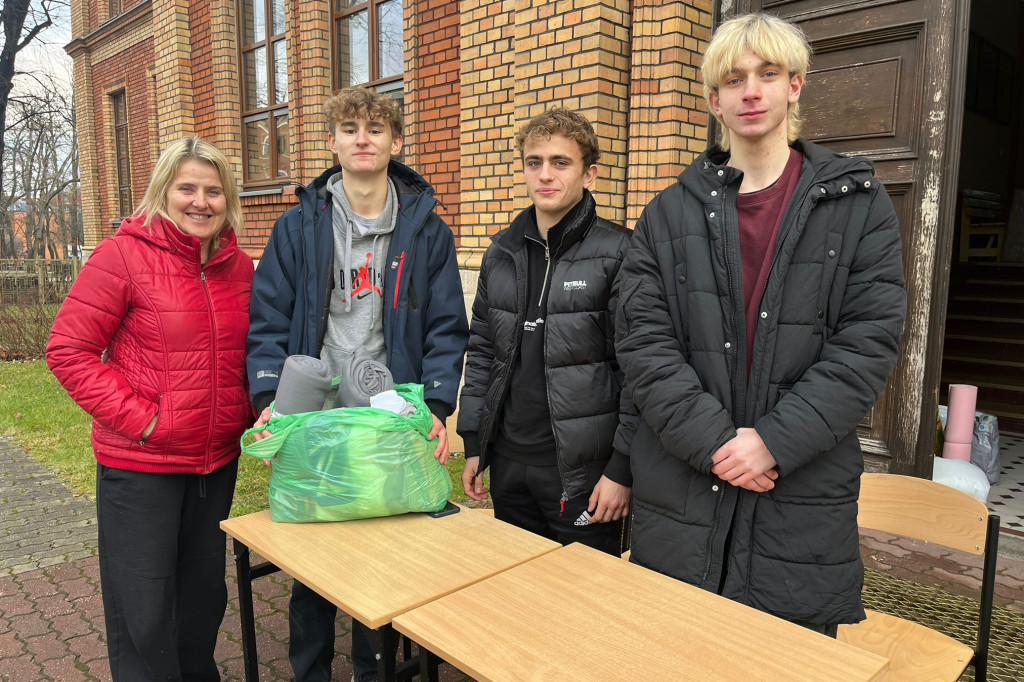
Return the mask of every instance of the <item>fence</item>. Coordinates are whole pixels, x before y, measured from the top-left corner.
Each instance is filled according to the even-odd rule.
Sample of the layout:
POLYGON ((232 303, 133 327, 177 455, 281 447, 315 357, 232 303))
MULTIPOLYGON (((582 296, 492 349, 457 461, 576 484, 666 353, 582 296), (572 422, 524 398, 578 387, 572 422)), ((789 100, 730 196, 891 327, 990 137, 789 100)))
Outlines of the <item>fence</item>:
POLYGON ((29 306, 53 304, 60 304, 65 298, 81 267, 79 259, 54 260, 50 259, 0 259, 0 307, 9 306, 29 306))

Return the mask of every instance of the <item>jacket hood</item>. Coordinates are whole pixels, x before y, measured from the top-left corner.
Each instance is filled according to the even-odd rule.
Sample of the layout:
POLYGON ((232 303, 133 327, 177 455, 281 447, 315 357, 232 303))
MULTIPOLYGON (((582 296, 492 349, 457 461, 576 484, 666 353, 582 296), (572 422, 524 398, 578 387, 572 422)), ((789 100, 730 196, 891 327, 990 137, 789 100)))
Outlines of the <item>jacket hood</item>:
MULTIPOLYGON (((188 261, 201 262, 201 242, 197 237, 184 233, 171 221, 159 215, 153 217, 149 225, 145 225, 145 216, 139 212, 123 220, 116 234, 136 238, 147 242, 161 249, 169 251, 188 261)), ((228 224, 219 232, 217 249, 209 262, 219 261, 224 255, 237 249, 237 237, 232 227, 228 224)))
MULTIPOLYGON (((420 175, 409 167, 399 162, 391 160, 388 167, 388 177, 395 184, 399 197, 400 207, 421 196, 428 197, 431 201, 424 202, 416 212, 417 219, 423 218, 418 213, 432 211, 437 201, 434 197, 434 188, 420 175)), ((313 209, 314 220, 318 219, 320 214, 331 202, 328 183, 331 178, 343 170, 340 163, 325 171, 309 184, 299 188, 296 192, 301 202, 308 202, 308 206, 313 209)))
MULTIPOLYGON (((851 174, 856 179, 864 180, 873 176, 873 165, 867 158, 844 156, 817 144, 799 138, 791 146, 804 156, 804 173, 810 168, 813 182, 851 174)), ((730 157, 728 152, 716 145, 703 153, 678 176, 678 182, 691 192, 703 197, 709 190, 738 181, 742 176, 741 170, 725 165, 730 157)))

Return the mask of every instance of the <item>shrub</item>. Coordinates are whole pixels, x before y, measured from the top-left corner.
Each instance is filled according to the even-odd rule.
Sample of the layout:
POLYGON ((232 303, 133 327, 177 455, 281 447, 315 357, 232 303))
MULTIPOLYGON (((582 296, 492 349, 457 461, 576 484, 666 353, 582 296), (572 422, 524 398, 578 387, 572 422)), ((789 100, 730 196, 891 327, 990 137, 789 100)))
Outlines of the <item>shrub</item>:
POLYGON ((41 358, 44 354, 47 341, 55 317, 60 306, 55 304, 29 304, 27 305, 0 305, 0 360, 41 358))

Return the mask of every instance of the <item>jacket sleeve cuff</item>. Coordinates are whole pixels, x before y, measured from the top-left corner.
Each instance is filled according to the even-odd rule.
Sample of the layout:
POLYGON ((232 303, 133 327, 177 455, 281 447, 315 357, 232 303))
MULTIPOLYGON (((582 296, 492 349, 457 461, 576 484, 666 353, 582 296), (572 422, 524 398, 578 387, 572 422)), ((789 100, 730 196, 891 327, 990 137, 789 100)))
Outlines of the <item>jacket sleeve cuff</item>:
POLYGON ((445 423, 447 419, 454 411, 453 407, 444 401, 437 399, 426 399, 425 402, 431 413, 439 419, 443 423, 445 423))
POLYGON ((606 477, 614 482, 627 487, 632 487, 633 480, 630 465, 630 458, 626 455, 616 450, 614 451, 605 468, 603 473, 606 477))
POLYGON ((479 433, 474 431, 475 432, 470 432, 460 433, 463 439, 466 458, 475 457, 479 457, 481 453, 480 450, 479 433))
POLYGON ((257 394, 253 399, 253 406, 257 419, 264 409, 270 406, 271 402, 275 399, 276 391, 268 391, 257 394))

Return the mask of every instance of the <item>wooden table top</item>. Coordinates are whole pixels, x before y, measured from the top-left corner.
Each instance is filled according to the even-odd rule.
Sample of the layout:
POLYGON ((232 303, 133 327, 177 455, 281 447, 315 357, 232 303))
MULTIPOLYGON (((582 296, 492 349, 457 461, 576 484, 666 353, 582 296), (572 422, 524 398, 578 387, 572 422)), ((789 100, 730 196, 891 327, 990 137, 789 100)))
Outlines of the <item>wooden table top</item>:
POLYGON ((394 627, 481 682, 525 680, 710 680, 737 681, 766 680, 863 681, 879 679, 888 667, 887 660, 695 587, 576 543, 542 556, 394 618, 394 627))
POLYGON ((373 519, 328 523, 289 524, 272 522, 269 510, 223 521, 220 526, 228 533, 371 628, 390 623, 394 616, 560 547, 557 543, 465 508, 459 513, 436 519, 419 513, 373 519))

